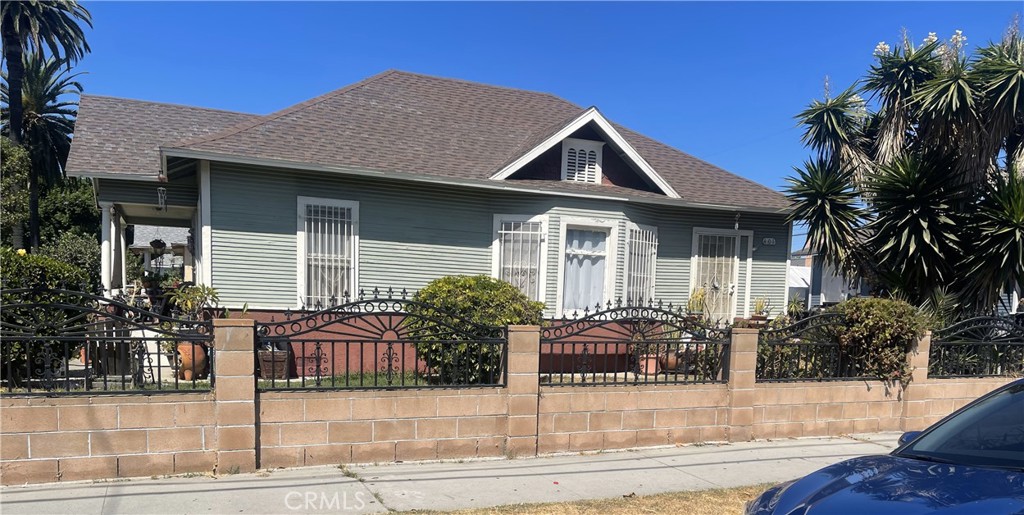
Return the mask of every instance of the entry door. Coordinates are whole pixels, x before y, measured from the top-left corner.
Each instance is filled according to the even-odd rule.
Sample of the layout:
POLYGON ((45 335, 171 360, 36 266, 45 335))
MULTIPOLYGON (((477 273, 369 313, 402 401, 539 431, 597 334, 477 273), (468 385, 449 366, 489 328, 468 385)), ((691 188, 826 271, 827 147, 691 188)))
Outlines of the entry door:
POLYGON ((730 322, 735 315, 738 263, 738 235, 705 234, 697 233, 694 265, 695 269, 693 274, 694 284, 692 289, 703 288, 707 292, 705 312, 712 320, 730 322))

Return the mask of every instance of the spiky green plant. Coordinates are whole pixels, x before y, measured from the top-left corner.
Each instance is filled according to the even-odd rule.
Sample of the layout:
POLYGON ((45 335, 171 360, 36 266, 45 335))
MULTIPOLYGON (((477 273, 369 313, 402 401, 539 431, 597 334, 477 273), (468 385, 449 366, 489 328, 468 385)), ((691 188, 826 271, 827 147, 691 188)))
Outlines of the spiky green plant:
POLYGON ((797 220, 807 225, 807 237, 811 247, 820 251, 825 262, 838 270, 852 271, 856 268, 851 251, 856 245, 858 231, 864 221, 864 212, 858 203, 858 195, 853 183, 853 170, 821 159, 806 161, 802 167, 794 169, 796 176, 787 178, 789 185, 785 191, 793 206, 793 210, 788 217, 788 221, 797 220))

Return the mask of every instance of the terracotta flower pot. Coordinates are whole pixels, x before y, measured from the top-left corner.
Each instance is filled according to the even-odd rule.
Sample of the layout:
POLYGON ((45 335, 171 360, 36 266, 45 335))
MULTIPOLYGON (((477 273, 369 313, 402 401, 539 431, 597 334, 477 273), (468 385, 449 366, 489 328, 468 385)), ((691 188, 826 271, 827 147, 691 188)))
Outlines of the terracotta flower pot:
POLYGON ((200 378, 206 373, 208 362, 206 350, 203 345, 186 342, 178 343, 177 349, 180 361, 180 366, 178 372, 178 379, 189 381, 200 378))
POLYGON ((646 354, 639 356, 639 364, 640 374, 653 375, 659 373, 660 369, 659 356, 655 354, 646 354))
POLYGON ((659 355, 659 361, 662 367, 666 370, 674 371, 678 368, 679 364, 679 357, 677 353, 673 351, 669 351, 667 355, 659 355))

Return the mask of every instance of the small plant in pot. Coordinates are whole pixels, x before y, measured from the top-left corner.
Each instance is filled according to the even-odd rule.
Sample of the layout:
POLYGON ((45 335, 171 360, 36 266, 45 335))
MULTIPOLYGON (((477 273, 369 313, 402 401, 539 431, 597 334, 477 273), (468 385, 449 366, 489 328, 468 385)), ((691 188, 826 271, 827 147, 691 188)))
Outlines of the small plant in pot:
POLYGON ((667 344, 663 343, 648 341, 638 341, 631 344, 630 353, 637 358, 637 370, 639 374, 648 375, 656 375, 661 371, 662 365, 662 361, 666 358, 669 349, 667 344))
POLYGON ((699 287, 692 291, 688 300, 686 308, 688 316, 694 319, 702 319, 706 310, 707 294, 707 290, 703 287, 699 287))
MULTIPOLYGON (((207 318, 207 311, 217 305, 219 298, 217 291, 212 287, 201 285, 193 285, 178 289, 171 294, 170 300, 185 320, 199 321, 207 318)), ((200 342, 184 341, 171 341, 165 343, 165 349, 169 352, 177 352, 178 374, 178 379, 191 380, 206 377, 208 372, 208 359, 206 345, 200 342)), ((186 327, 180 329, 182 333, 188 332, 187 324, 182 324, 186 327)))
POLYGON ((767 320, 770 310, 770 299, 766 297, 757 297, 753 303, 753 312, 750 319, 755 322, 759 322, 763 323, 767 320))

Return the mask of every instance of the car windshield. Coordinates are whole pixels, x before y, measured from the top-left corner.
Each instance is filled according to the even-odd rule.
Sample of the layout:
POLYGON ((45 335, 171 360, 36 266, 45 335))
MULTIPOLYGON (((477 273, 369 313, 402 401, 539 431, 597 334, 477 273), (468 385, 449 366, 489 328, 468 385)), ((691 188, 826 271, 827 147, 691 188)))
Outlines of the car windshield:
POLYGON ((908 446, 895 452, 898 456, 965 465, 1007 468, 1024 470, 1024 384, 1018 384, 982 400, 966 410, 934 427, 908 446))

